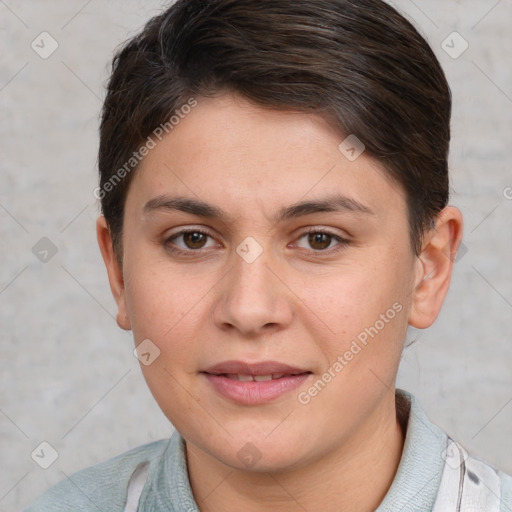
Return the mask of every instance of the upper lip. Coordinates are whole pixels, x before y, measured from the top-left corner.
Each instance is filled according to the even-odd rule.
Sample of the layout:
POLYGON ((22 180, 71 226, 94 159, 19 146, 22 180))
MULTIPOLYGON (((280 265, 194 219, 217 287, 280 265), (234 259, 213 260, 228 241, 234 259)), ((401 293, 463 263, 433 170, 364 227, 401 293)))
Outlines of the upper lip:
POLYGON ((275 374, 296 375, 306 373, 310 373, 309 371, 278 362, 274 361, 266 361, 254 363, 243 362, 243 361, 230 360, 219 363, 212 366, 202 372, 215 375, 228 374, 250 375, 257 376, 275 374))

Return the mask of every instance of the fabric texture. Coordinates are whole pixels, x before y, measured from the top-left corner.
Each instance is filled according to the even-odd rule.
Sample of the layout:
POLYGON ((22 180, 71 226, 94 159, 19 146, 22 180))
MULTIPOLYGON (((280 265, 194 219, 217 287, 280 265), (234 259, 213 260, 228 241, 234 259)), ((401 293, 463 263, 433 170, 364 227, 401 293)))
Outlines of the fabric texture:
MULTIPOLYGON (((429 421, 415 398, 407 392, 398 389, 396 394, 410 404, 404 448, 399 466, 393 482, 384 499, 375 512, 512 512, 512 477, 497 470, 472 457, 440 429, 429 421)), ((81 471, 53 487, 23 512, 121 512, 134 509, 134 503, 138 505, 138 512, 200 512, 193 496, 188 477, 184 439, 176 431, 169 440, 163 440, 138 447, 114 458, 81 471)))
POLYGON ((439 489, 432 512, 444 512, 449 510, 456 512, 475 512, 479 511, 492 512, 500 512, 501 480, 496 470, 484 463, 472 457, 457 443, 448 438, 448 444, 444 454, 445 464, 439 489))

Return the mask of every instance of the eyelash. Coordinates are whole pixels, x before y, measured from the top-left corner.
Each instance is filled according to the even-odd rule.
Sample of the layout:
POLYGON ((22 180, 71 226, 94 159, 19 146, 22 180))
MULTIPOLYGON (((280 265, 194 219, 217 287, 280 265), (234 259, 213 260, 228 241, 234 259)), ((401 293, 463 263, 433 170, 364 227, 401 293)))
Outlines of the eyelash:
MULTIPOLYGON (((351 243, 351 241, 324 229, 314 229, 303 232, 298 238, 299 241, 305 236, 318 233, 327 235, 339 243, 332 248, 321 250, 312 249, 309 251, 317 255, 328 254, 330 255, 338 252, 342 250, 351 243)), ((191 233, 199 233, 211 238, 214 238, 207 231, 197 228, 199 229, 184 229, 173 234, 164 241, 166 248, 171 252, 180 255, 188 256, 192 253, 200 253, 204 251, 203 249, 192 249, 184 250, 170 245, 172 241, 183 235, 191 233)))

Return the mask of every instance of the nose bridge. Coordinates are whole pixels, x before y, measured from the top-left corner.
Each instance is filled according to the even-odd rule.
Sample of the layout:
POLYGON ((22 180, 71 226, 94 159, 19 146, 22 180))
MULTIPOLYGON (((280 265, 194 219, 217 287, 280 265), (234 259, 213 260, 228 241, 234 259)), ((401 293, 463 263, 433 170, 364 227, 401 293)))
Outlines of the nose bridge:
POLYGON ((246 292, 263 292, 265 296, 271 290, 266 290, 271 283, 269 281, 271 274, 268 269, 269 258, 266 256, 261 256, 253 261, 249 262, 238 256, 235 259, 234 267, 232 273, 233 281, 231 284, 233 292, 243 297, 246 292))
POLYGON ((246 246, 243 242, 237 249, 237 254, 233 254, 233 266, 224 283, 221 299, 217 305, 215 313, 215 321, 221 327, 232 326, 245 333, 256 332, 264 326, 287 324, 291 318, 291 309, 285 289, 269 268, 269 266, 274 266, 269 256, 271 250, 256 249, 249 240, 246 246))
POLYGON ((265 255, 261 255, 253 261, 249 262, 238 256, 235 259, 234 268, 232 274, 232 279, 229 287, 228 294, 238 308, 243 308, 247 313, 251 311, 270 311, 274 302, 275 284, 271 282, 272 275, 268 268, 269 258, 265 255))
POLYGON ((265 243, 260 236, 258 241, 251 236, 247 236, 235 249, 235 254, 233 254, 233 281, 231 284, 234 293, 243 293, 250 290, 256 291, 260 289, 263 291, 269 283, 269 279, 271 274, 268 269, 268 264, 272 264, 271 259, 271 253, 270 240, 268 237, 265 243))

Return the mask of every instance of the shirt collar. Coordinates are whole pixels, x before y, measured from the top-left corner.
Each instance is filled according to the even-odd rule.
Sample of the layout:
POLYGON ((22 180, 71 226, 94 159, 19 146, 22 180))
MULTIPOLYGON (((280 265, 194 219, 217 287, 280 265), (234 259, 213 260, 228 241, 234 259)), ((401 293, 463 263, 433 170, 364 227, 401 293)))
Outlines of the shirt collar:
POLYGON ((432 510, 435 501, 443 471, 444 463, 442 456, 447 444, 447 436, 441 429, 429 421, 415 397, 406 391, 396 389, 397 399, 402 397, 410 404, 410 408, 403 452, 396 475, 384 499, 375 512, 416 512, 420 510, 432 510))

